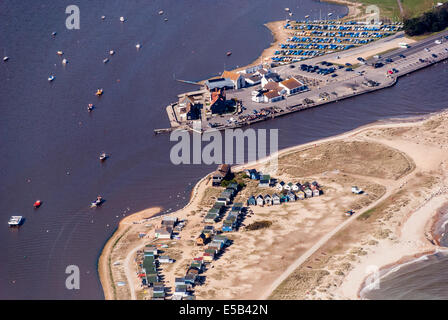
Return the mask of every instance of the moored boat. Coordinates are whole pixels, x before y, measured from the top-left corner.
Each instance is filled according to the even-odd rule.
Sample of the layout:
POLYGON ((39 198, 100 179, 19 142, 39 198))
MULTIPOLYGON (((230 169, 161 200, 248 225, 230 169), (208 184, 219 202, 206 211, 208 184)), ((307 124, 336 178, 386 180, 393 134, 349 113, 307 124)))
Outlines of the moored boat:
POLYGON ((4 57, 3 58, 4 63, 5 62, 9 60, 9 58, 10 57, 6 56, 4 57))
POLYGON ((232 53, 233 52, 229 51, 225 54, 228 56, 232 55, 232 53))
POLYGON ((109 62, 109 59, 107 58, 106 57, 103 61, 103 63, 105 63, 109 62))
POLYGON ((100 161, 104 161, 105 160, 109 157, 106 153, 101 153, 99 157, 100 161))
POLYGON ((141 44, 139 43, 137 43, 136 46, 137 49, 140 49, 141 48, 141 44))
POLYGON ((122 16, 121 15, 120 20, 121 22, 125 22, 126 19, 122 16))
POLYGON ((91 103, 89 103, 88 106, 88 108, 87 108, 90 113, 94 108, 94 105, 91 103))
POLYGON ((96 93, 95 94, 95 95, 100 96, 103 94, 103 90, 104 89, 101 88, 97 89, 96 93))
POLYGON ((57 55, 62 56, 63 55, 63 51, 57 51, 57 55))
POLYGON ((99 195, 95 201, 91 203, 91 208, 97 207, 101 206, 104 201, 102 197, 100 196, 99 195))
POLYGON ((33 203, 34 208, 38 208, 42 205, 42 201, 40 200, 36 200, 38 201, 35 201, 34 205, 33 203))
POLYGON ((51 82, 55 79, 55 76, 52 75, 51 74, 49 78, 48 76, 48 81, 51 82))
POLYGON ((9 226, 11 227, 20 226, 23 222, 23 217, 21 216, 11 216, 8 222, 9 226))

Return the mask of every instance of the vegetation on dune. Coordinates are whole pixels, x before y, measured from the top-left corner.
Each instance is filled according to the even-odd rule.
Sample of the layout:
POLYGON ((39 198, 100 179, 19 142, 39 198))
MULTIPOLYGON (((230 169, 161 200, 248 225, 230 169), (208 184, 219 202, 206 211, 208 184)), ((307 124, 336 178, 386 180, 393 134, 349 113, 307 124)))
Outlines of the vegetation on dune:
POLYGON ((404 29, 406 34, 410 36, 416 36, 421 35, 426 33, 437 32, 441 31, 448 27, 448 3, 445 3, 443 6, 437 7, 430 11, 426 12, 420 16, 404 20, 404 29))
POLYGON ((271 221, 267 221, 263 220, 264 221, 257 221, 246 226, 246 230, 250 231, 257 230, 270 227, 272 224, 272 222, 271 221))

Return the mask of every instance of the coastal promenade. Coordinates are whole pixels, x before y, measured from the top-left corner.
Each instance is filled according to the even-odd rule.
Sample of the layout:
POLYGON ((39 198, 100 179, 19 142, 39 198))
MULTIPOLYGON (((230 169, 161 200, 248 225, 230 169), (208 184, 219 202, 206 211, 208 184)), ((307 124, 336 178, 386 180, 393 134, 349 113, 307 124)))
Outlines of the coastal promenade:
MULTIPOLYGON (((239 128, 295 112, 312 108, 390 87, 397 83, 398 78, 446 60, 448 56, 448 40, 444 37, 448 35, 448 30, 439 34, 431 36, 421 41, 413 43, 409 49, 398 48, 382 55, 379 59, 369 58, 366 64, 354 66, 354 71, 337 70, 338 77, 310 74, 299 69, 300 63, 294 63, 273 68, 271 72, 276 72, 281 78, 286 79, 293 76, 299 78, 311 78, 319 84, 306 92, 288 96, 280 101, 269 103, 258 103, 251 100, 252 92, 260 86, 255 86, 227 92, 227 98, 240 100, 244 108, 243 112, 224 115, 219 117, 213 117, 208 121, 202 121, 202 130, 220 130, 239 128), (256 114, 259 109, 271 110, 267 115, 258 116, 254 119, 246 120, 250 115, 256 114), (378 62, 384 63, 384 67, 376 68, 372 65, 378 62), (442 44, 436 44, 435 39, 442 39, 442 44), (387 73, 393 69, 397 71, 392 74, 387 73), (390 58, 394 62, 386 62, 390 58), (209 123, 214 123, 213 129, 209 123)), ((333 61, 337 58, 344 58, 344 55, 353 55, 352 49, 342 53, 338 52, 322 57, 306 60, 306 64, 315 65, 323 61, 333 61)), ((379 40, 385 43, 403 38, 403 33, 399 33, 391 37, 379 40)), ((377 43, 373 43, 366 46, 353 49, 358 51, 364 48, 377 45, 377 43)), ((183 129, 192 130, 192 124, 182 125, 183 129)), ((172 117, 170 117, 171 130, 175 129, 172 117)), ((156 133, 164 132, 164 129, 157 129, 156 133)))

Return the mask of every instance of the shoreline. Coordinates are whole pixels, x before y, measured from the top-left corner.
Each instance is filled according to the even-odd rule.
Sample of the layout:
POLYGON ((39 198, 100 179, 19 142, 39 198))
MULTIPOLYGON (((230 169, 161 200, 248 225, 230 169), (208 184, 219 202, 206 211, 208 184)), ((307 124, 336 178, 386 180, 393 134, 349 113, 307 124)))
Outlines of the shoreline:
MULTIPOLYGON (((372 122, 334 136, 324 138, 279 150, 276 154, 270 155, 254 162, 238 165, 232 167, 232 172, 241 171, 247 168, 251 168, 259 166, 274 159, 274 157, 308 149, 313 147, 318 144, 321 144, 350 137, 372 129, 393 127, 393 128, 414 126, 424 122, 430 118, 439 115, 448 114, 448 108, 443 110, 427 114, 408 117, 383 119, 372 122)), ((156 218, 161 211, 161 208, 150 208, 130 215, 120 221, 119 227, 109 239, 103 249, 99 260, 98 267, 101 283, 102 284, 106 299, 113 299, 112 293, 114 284, 111 283, 108 275, 110 263, 109 259, 111 247, 113 241, 118 241, 118 237, 124 233, 126 222, 139 219, 139 214, 148 213, 148 210, 154 210, 150 218, 156 218)), ((175 214, 189 209, 198 196, 198 190, 211 174, 207 174, 196 183, 191 192, 189 202, 183 207, 177 210, 166 214, 175 214)), ((420 252, 405 256, 394 262, 388 264, 381 268, 382 269, 399 265, 409 260, 416 259, 416 255, 419 256, 434 253, 434 250, 420 252)), ((356 293, 358 299, 366 278, 364 276, 356 293)))
MULTIPOLYGON (((268 22, 263 25, 271 32, 273 39, 270 45, 262 51, 262 53, 252 62, 247 65, 240 67, 235 68, 229 71, 237 72, 259 64, 268 63, 273 54, 277 49, 279 44, 286 41, 289 36, 288 31, 282 27, 286 20, 278 20, 274 21, 268 22)), ((323 0, 323 2, 331 3, 340 5, 348 8, 348 13, 339 20, 354 18, 358 16, 360 12, 359 7, 362 7, 362 4, 355 3, 345 0, 323 0)))
POLYGON ((102 249, 97 263, 98 265, 98 272, 104 295, 105 300, 116 300, 115 284, 112 278, 111 263, 110 259, 112 251, 122 236, 128 231, 129 225, 136 221, 144 219, 149 219, 157 216, 157 214, 161 212, 162 208, 158 207, 151 207, 132 214, 120 220, 115 230, 106 242, 102 249))

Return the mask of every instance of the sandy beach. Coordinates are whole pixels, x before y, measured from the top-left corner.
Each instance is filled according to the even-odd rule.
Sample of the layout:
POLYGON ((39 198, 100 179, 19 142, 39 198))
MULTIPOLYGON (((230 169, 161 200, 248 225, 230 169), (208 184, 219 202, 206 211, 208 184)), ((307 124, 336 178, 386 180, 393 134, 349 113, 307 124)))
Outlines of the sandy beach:
MULTIPOLYGON (((438 208, 448 201, 445 188, 446 152, 448 126, 444 124, 448 114, 440 113, 421 120, 407 120, 373 124, 333 137, 279 151, 279 169, 276 174, 279 179, 304 181, 316 180, 323 185, 324 194, 320 197, 277 206, 251 207, 251 214, 244 219, 242 231, 225 234, 234 243, 205 271, 206 283, 195 288, 196 299, 358 299, 361 287, 366 277, 366 267, 374 265, 381 269, 436 250, 437 246, 432 243, 430 228, 438 208), (272 227, 245 233, 244 226, 260 220, 272 222, 272 227), (348 192, 351 185, 357 185, 367 191, 363 199, 348 192), (364 158, 352 160, 346 158, 348 148, 364 153, 364 158), (307 157, 330 156, 334 156, 325 162, 306 162, 307 157), (222 276, 228 267, 239 272, 230 278, 222 276), (342 214, 350 207, 357 213, 348 219, 342 214), (370 153, 366 151, 373 148, 377 151, 370 153)), ((176 258, 176 263, 161 269, 167 287, 173 287, 175 277, 181 276, 192 259, 200 254, 202 248, 195 245, 194 240, 203 228, 202 218, 221 190, 212 186, 207 175, 195 187, 188 206, 171 214, 188 221, 180 240, 161 241, 169 246, 168 253, 176 258)), ((137 249, 153 240, 153 227, 148 227, 144 239, 138 239, 136 234, 142 227, 141 219, 156 214, 154 210, 121 224, 119 229, 109 241, 100 260, 100 272, 107 299, 113 299, 113 287, 105 276, 112 260, 107 255, 114 243, 117 248, 124 239, 119 236, 125 233, 132 236, 122 248, 121 257, 126 257, 123 278, 132 288, 117 296, 122 299, 140 299, 146 297, 136 277, 134 257, 137 249)), ((272 156, 257 162, 233 168, 233 173, 252 167, 268 173, 272 156)), ((246 180, 247 185, 235 200, 244 202, 250 194, 258 194, 257 186, 246 180)), ((150 223, 155 226, 160 223, 161 217, 154 217, 150 223)))

